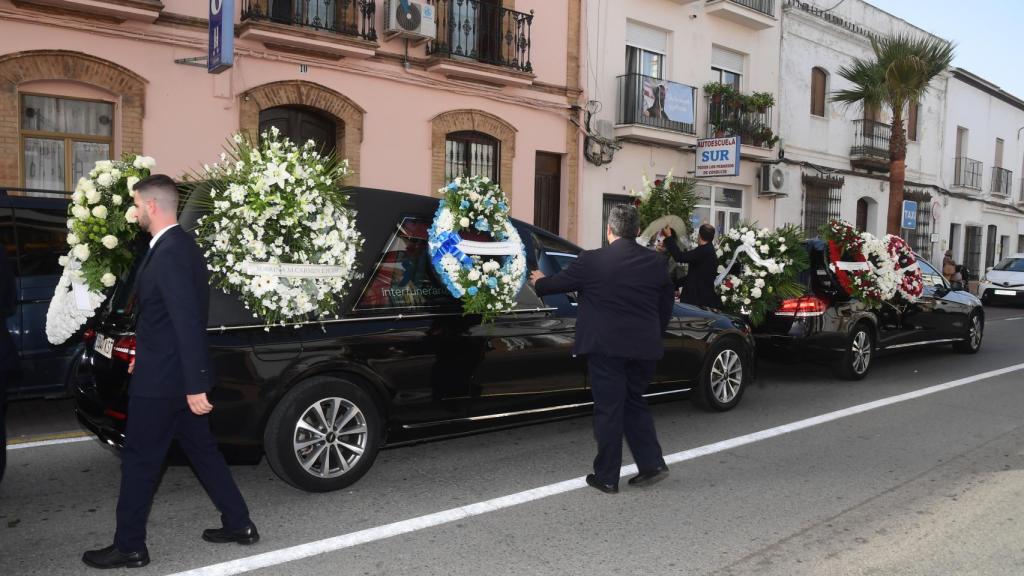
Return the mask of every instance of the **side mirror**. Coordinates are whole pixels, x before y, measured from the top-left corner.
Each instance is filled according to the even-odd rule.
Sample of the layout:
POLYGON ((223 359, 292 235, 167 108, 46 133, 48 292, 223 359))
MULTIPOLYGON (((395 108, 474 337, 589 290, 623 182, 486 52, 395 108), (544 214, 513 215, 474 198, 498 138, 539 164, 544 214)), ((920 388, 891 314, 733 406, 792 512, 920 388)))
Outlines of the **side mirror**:
POLYGON ((950 283, 950 287, 951 291, 965 291, 965 284, 961 281, 955 280, 950 283))

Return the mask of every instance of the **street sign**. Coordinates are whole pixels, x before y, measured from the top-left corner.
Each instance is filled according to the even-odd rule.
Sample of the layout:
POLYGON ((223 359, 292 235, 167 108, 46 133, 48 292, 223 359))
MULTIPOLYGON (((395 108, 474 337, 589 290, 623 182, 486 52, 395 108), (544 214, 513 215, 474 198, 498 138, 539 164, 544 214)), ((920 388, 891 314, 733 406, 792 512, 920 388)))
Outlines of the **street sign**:
POLYGON ((740 139, 737 135, 732 137, 702 139, 697 141, 695 176, 699 178, 702 177, 723 176, 727 177, 738 176, 740 168, 740 139))
POLYGON ((231 67, 233 63, 234 13, 234 0, 209 0, 209 35, 207 67, 209 73, 217 74, 231 67))
POLYGON ((913 230, 917 228, 918 203, 915 201, 903 200, 902 221, 902 228, 913 230))

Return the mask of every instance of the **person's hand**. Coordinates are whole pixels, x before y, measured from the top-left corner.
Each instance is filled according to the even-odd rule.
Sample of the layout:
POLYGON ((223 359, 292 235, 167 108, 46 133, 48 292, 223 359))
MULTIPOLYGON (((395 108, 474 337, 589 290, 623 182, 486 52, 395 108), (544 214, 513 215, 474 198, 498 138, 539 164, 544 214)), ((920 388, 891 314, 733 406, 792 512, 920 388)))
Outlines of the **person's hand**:
POLYGON ((135 362, 135 356, 132 356, 129 362, 128 369, 128 374, 132 374, 134 370, 135 362))
POLYGON ((194 394, 186 396, 189 407, 194 414, 199 415, 205 415, 212 411, 213 407, 208 401, 206 393, 201 393, 199 394, 194 394))
POLYGON ((533 270, 530 275, 530 283, 535 284, 539 280, 545 277, 545 274, 539 270, 533 270))

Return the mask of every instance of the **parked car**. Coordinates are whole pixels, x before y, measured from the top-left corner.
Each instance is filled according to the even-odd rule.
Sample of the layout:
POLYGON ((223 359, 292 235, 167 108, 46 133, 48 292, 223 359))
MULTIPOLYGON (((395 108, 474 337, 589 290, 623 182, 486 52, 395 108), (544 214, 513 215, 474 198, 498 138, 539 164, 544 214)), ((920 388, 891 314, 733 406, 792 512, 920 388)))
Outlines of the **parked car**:
POLYGON ((1004 259, 994 267, 989 269, 981 279, 978 288, 978 293, 983 303, 988 304, 998 301, 1005 302, 1024 302, 1024 254, 1016 254, 1004 259))
MULTIPOLYGON (((351 195, 365 241, 358 264, 365 282, 341 298, 341 319, 265 331, 234 297, 212 289, 209 324, 211 358, 219 384, 211 392, 213 433, 232 458, 256 459, 265 454, 272 469, 288 483, 307 491, 329 491, 347 486, 365 474, 382 446, 558 416, 587 409, 592 404, 583 359, 572 356, 576 315, 575 296, 562 294, 539 298, 529 284, 521 290, 516 307, 488 325, 462 313, 461 306, 435 277, 429 258, 426 235, 439 200, 424 196, 358 188, 351 195)), ((735 407, 754 376, 754 342, 743 320, 679 304, 665 336, 666 351, 649 392, 654 398, 687 391, 702 404, 720 412, 735 407)), ((127 407, 127 365, 135 351, 133 275, 116 287, 107 307, 99 313, 95 330, 86 333, 87 345, 76 379, 76 410, 81 421, 107 443, 121 447, 127 407)), ((528 265, 552 275, 570 263, 581 250, 567 241, 519 221, 514 222, 527 246, 528 265)), ((196 217, 188 207, 181 219, 186 226, 196 217)))
POLYGON ((18 354, 17 370, 7 387, 9 397, 58 396, 67 394, 69 378, 73 364, 79 358, 82 347, 79 338, 57 347, 48 342, 45 331, 47 310, 61 273, 58 258, 67 252, 67 199, 60 193, 14 189, 0 189, 0 241, 16 272, 17 311, 13 317, 7 319, 6 327, 15 343, 18 354), (51 197, 32 196, 41 193, 51 197))
POLYGON ((826 244, 820 240, 810 240, 804 245, 809 254, 811 266, 802 276, 806 291, 803 296, 785 301, 763 324, 754 330, 759 352, 772 356, 794 359, 822 359, 832 363, 837 375, 845 379, 858 380, 866 377, 877 353, 928 345, 951 344, 956 351, 969 354, 978 353, 983 339, 985 316, 980 300, 966 290, 962 283, 950 283, 930 264, 918 256, 925 286, 922 296, 913 304, 900 305, 886 302, 880 310, 873 310, 846 294, 831 270, 826 244))

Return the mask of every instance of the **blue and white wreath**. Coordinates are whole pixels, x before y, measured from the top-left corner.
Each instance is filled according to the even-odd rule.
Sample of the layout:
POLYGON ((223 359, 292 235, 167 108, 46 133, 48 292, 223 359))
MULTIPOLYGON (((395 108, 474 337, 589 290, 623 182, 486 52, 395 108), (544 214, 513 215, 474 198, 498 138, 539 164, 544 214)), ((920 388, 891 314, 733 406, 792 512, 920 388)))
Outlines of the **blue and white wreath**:
POLYGON ((506 197, 499 186, 484 176, 459 177, 440 191, 443 196, 429 232, 429 247, 433 266, 441 280, 453 296, 462 300, 465 314, 482 314, 484 321, 488 321, 498 314, 514 307, 517 295, 526 280, 526 256, 523 242, 508 215, 509 209, 506 197), (462 239, 474 232, 492 237, 492 241, 485 242, 462 239))

